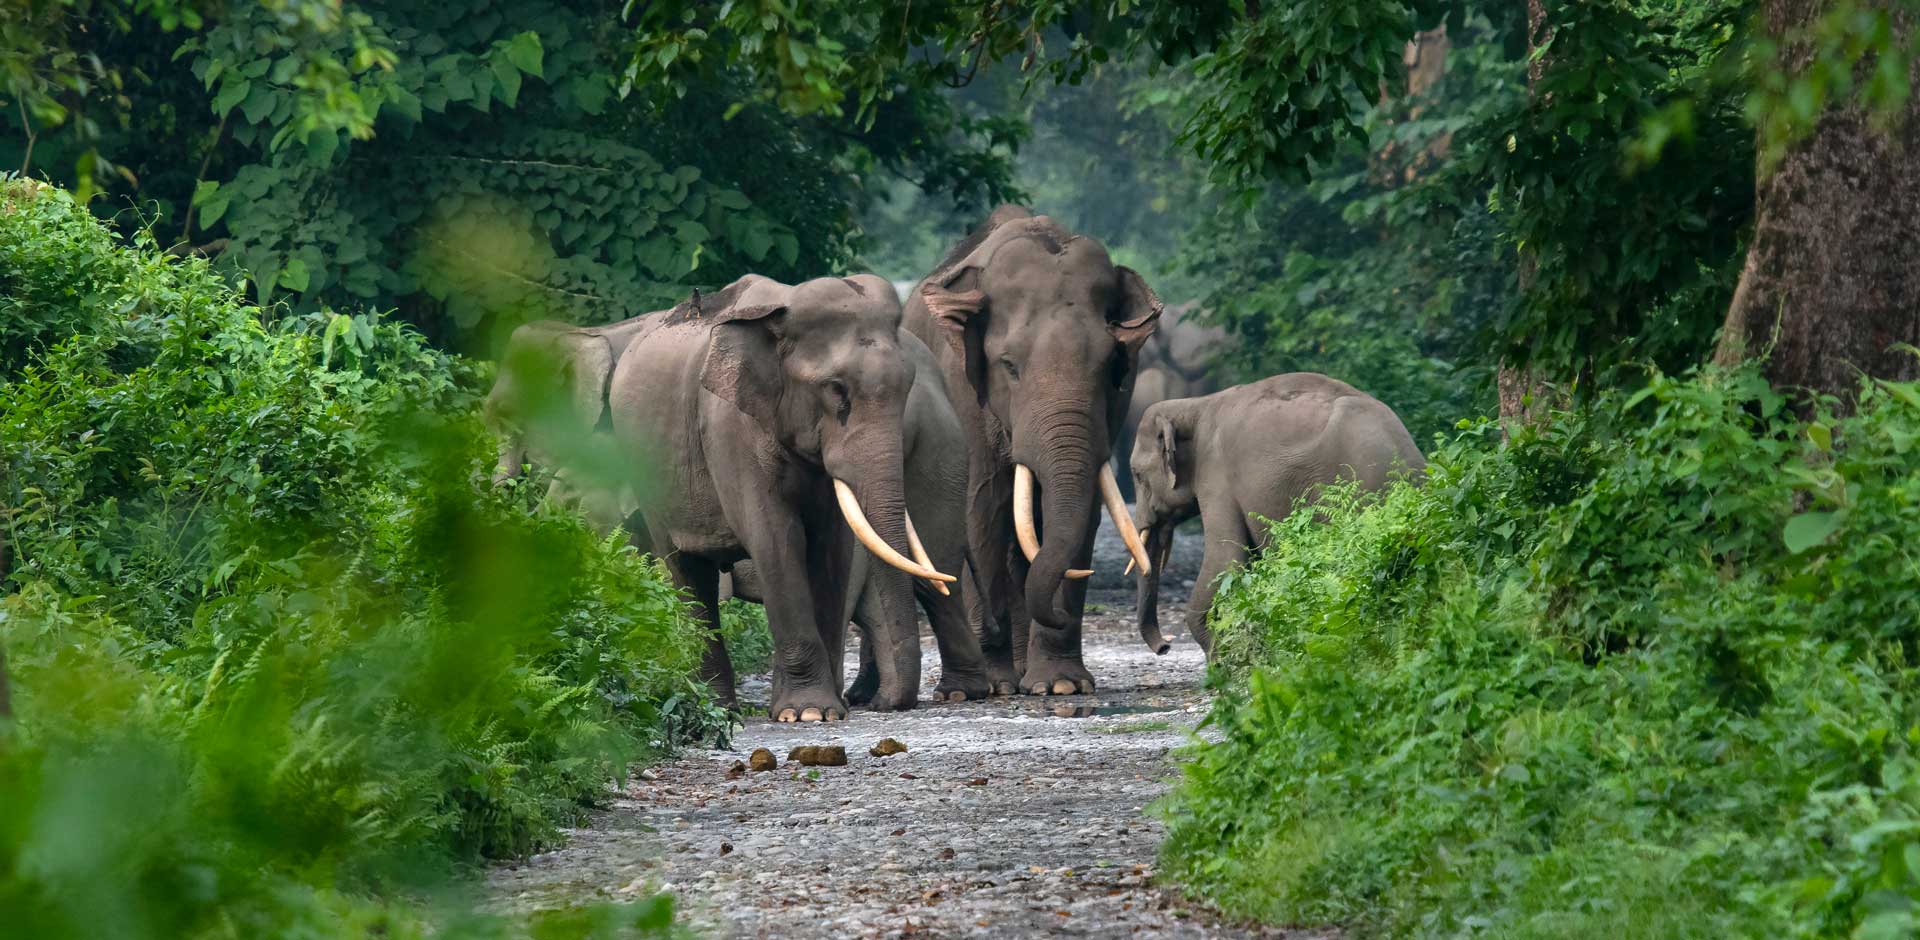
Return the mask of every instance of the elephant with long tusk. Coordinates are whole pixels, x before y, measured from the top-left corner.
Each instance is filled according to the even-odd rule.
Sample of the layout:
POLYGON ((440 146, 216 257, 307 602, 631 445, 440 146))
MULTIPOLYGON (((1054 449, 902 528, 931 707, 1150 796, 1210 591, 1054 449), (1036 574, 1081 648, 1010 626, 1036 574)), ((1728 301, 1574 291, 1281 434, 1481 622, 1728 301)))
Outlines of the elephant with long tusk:
MULTIPOLYGON (((716 627, 720 572, 749 558, 753 561, 775 643, 771 715, 782 722, 844 719, 848 706, 841 693, 847 603, 855 545, 863 545, 883 564, 929 583, 952 584, 957 576, 913 559, 904 478, 903 414, 915 368, 900 350, 898 299, 889 284, 876 277, 822 278, 791 286, 751 275, 710 296, 696 296, 667 313, 647 317, 621 356, 607 388, 611 431, 633 464, 652 471, 634 490, 646 493, 631 521, 637 542, 663 559, 677 583, 690 592, 711 629, 704 672, 725 700, 733 699, 733 672, 716 627)), ((919 657, 912 588, 904 583, 878 600, 886 624, 908 626, 909 635, 881 637, 877 645, 890 660, 884 670, 917 692, 919 657)))
MULTIPOLYGON (((1153 333, 1163 305, 1137 272, 1114 264, 1100 243, 1018 206, 997 208, 908 298, 904 322, 935 352, 968 437, 969 547, 986 587, 992 628, 984 644, 990 660, 1010 662, 1023 692, 1042 694, 1088 693, 1096 687, 1081 658, 1080 629, 1098 514, 1103 506, 1130 533, 1123 501, 1108 463, 1112 443, 1126 412, 1142 346, 1153 333)), ((1147 563, 1144 547, 1135 538, 1127 541, 1138 565, 1147 563)))
MULTIPOLYGON (((581 446, 586 439, 607 440, 607 387, 620 354, 653 313, 608 326, 584 327, 543 320, 516 329, 502 354, 495 382, 483 412, 501 441, 496 482, 523 477, 530 465, 555 470, 547 500, 580 510, 603 534, 623 526, 636 506, 629 484, 618 478, 595 485, 594 474, 568 463, 564 456, 594 449, 581 446)), ((924 611, 937 643, 942 667, 933 695, 940 702, 974 699, 1013 691, 1011 667, 997 673, 985 659, 979 643, 984 617, 978 589, 956 594, 945 581, 919 579, 881 562, 864 547, 854 553, 846 616, 862 634, 860 674, 845 691, 848 703, 886 710, 915 707, 919 692, 919 659, 911 658, 906 675, 895 672, 902 656, 880 655, 879 646, 917 645, 917 623, 888 623, 882 599, 896 592, 909 591, 924 611)), ((910 333, 896 334, 915 375, 907 399, 904 425, 909 555, 922 568, 960 573, 965 555, 965 440, 930 352, 910 333), (929 544, 922 540, 914 520, 930 525, 929 544)), ((758 576, 750 560, 733 566, 733 595, 757 603, 763 602, 758 576)))

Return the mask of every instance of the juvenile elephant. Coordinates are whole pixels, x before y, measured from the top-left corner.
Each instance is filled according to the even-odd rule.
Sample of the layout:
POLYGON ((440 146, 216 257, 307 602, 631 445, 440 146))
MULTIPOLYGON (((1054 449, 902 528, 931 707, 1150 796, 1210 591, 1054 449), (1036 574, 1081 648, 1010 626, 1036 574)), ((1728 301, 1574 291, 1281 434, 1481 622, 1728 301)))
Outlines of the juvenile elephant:
MULTIPOLYGON (((528 462, 553 466, 553 450, 586 435, 608 431, 607 387, 619 357, 645 317, 601 327, 577 327, 556 321, 540 321, 516 329, 502 357, 499 373, 484 412, 502 442, 498 480, 520 477, 528 462), (549 421, 529 420, 543 406, 549 421)), ((890 566, 877 563, 864 547, 854 552, 846 614, 863 635, 860 673, 846 692, 849 703, 887 710, 913 707, 919 686, 919 659, 915 657, 909 674, 885 677, 895 664, 877 662, 874 653, 878 639, 896 634, 917 635, 917 623, 885 623, 880 599, 907 581, 930 622, 941 654, 941 678, 934 691, 937 699, 959 701, 1012 691, 1012 675, 990 675, 979 642, 982 617, 979 590, 941 591, 890 566)), ((904 329, 897 334, 904 354, 916 368, 905 408, 904 440, 908 510, 924 529, 917 530, 936 569, 958 573, 965 557, 965 440, 930 351, 904 329)), ((567 471, 556 472, 547 498, 560 505, 577 505, 603 533, 623 525, 636 505, 630 488, 609 489, 579 485, 567 471)), ((734 595, 758 604, 764 600, 757 571, 750 560, 732 566, 731 588, 734 595)))
POLYGON ((1157 330, 1142 348, 1138 370, 1126 416, 1116 439, 1111 460, 1123 496, 1130 502, 1136 497, 1129 456, 1145 409, 1160 401, 1206 395, 1225 387, 1217 375, 1218 356, 1229 337, 1224 329, 1197 321, 1201 311, 1196 300, 1165 308, 1157 330))
MULTIPOLYGON (((666 313, 644 318, 615 367, 608 394, 612 433, 632 462, 655 471, 634 520, 636 540, 665 561, 676 582, 691 593, 710 629, 704 672, 725 701, 734 699, 732 668, 717 629, 717 585, 722 570, 750 558, 755 562, 775 646, 771 714, 780 721, 834 720, 847 715, 841 689, 847 593, 855 538, 883 562, 917 577, 951 584, 958 579, 907 556, 924 557, 907 514, 902 425, 914 368, 899 348, 900 304, 886 281, 871 276, 817 279, 793 286, 751 275, 708 297, 696 296, 666 313)), ((918 674, 917 630, 875 638, 877 656, 894 665, 892 675, 918 674)), ((878 598, 881 616, 887 624, 913 624, 912 590, 903 582, 878 598)))
POLYGON ((904 322, 937 357, 968 440, 969 551, 984 584, 993 625, 986 644, 989 659, 1019 675, 1018 688, 1033 694, 1093 692, 1094 681, 1082 662, 1080 629, 1098 510, 1103 500, 1142 567, 1149 561, 1131 526, 1108 459, 1116 432, 1125 414, 1142 346, 1152 334, 1163 306, 1138 273, 1113 263, 1100 243, 1017 206, 997 208, 908 298, 904 322))
MULTIPOLYGON (((1176 525, 1198 514, 1204 527, 1205 551, 1187 614, 1187 628, 1204 650, 1212 648, 1206 620, 1215 594, 1215 578, 1265 543, 1268 532, 1249 518, 1254 514, 1280 521, 1313 496, 1318 485, 1356 478, 1366 490, 1380 488, 1400 472, 1419 478, 1426 460, 1392 409, 1343 382, 1316 373, 1289 373, 1234 387, 1207 396, 1159 402, 1147 409, 1131 457, 1137 488, 1135 515, 1151 559, 1164 564, 1176 525)), ((1159 573, 1157 568, 1139 578, 1137 614, 1143 640, 1162 654, 1169 644, 1159 631, 1157 612, 1159 573)))

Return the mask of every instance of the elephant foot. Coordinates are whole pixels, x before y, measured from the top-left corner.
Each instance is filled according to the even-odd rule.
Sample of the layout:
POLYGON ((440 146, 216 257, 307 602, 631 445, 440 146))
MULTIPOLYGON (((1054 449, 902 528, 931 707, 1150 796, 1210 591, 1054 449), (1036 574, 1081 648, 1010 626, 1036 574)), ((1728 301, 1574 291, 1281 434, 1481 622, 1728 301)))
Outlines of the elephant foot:
POLYGON ((1031 662, 1020 683, 1020 688, 1029 695, 1057 695, 1090 694, 1095 691, 1095 682, 1083 665, 1077 662, 1031 662))
POLYGON ((849 705, 859 707, 874 703, 880 684, 877 671, 863 667, 845 692, 845 698, 849 705))
POLYGON ((956 702, 986 699, 992 692, 991 682, 983 676, 972 676, 956 675, 943 671, 941 679, 934 692, 935 701, 956 702))
POLYGON ((782 696, 770 706, 769 713, 777 722, 812 722, 844 720, 847 716, 847 707, 831 694, 812 693, 801 691, 782 696))
POLYGON ((1007 654, 996 656, 990 651, 987 655, 988 660, 987 677, 988 695, 993 696, 1003 696, 1012 695, 1019 686, 1018 682, 1019 674, 1015 669, 1011 656, 1007 654))

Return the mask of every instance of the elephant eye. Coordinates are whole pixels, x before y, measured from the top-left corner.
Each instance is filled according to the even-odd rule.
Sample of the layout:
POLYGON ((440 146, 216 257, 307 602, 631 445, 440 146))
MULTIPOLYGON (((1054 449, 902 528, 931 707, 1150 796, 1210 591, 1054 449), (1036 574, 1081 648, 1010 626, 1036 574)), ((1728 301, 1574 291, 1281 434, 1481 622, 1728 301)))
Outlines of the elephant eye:
POLYGON ((848 419, 850 412, 850 400, 847 387, 844 382, 838 379, 829 379, 822 383, 831 404, 836 412, 835 416, 840 423, 844 424, 848 419))
POLYGON ((1018 367, 1012 360, 1004 356, 999 359, 1000 366, 1012 377, 1017 380, 1020 374, 1018 367))

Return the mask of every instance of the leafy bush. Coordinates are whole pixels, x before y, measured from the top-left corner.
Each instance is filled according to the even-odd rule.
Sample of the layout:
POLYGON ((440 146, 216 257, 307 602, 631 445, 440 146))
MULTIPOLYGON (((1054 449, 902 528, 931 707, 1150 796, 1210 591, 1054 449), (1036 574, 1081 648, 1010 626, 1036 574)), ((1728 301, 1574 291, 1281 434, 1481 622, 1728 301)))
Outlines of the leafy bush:
MULTIPOLYGON (((481 858, 523 854, 549 841, 632 762, 725 726, 695 680, 699 637, 660 568, 567 515, 530 513, 531 497, 482 487, 491 447, 474 414, 471 367, 380 318, 329 313, 267 323, 203 262, 168 259, 145 238, 129 251, 62 192, 0 180, 0 295, 14 342, 0 379, 0 506, 17 562, 0 609, 0 637, 13 672, 15 723, 0 726, 0 905, 13 929, 37 937, 505 935, 526 927, 462 914, 454 871, 481 858), (400 895, 436 899, 431 907, 387 900, 400 895)), ((672 915, 667 901, 632 909, 568 914, 530 928, 564 936, 661 927, 672 915)))
POLYGON ((1328 495, 1322 524, 1301 513, 1276 526, 1273 548, 1231 579, 1215 610, 1222 692, 1210 721, 1224 739, 1196 747, 1185 781, 1169 802, 1168 871, 1233 912, 1275 920, 1341 922, 1366 935, 1425 937, 1911 936, 1920 923, 1920 732, 1915 655, 1920 629, 1920 485, 1920 385, 1868 381, 1852 417, 1802 419, 1751 370, 1679 380, 1656 375, 1646 389, 1487 448, 1495 427, 1476 425, 1434 456, 1425 488, 1398 487, 1371 501, 1345 489, 1328 495))

